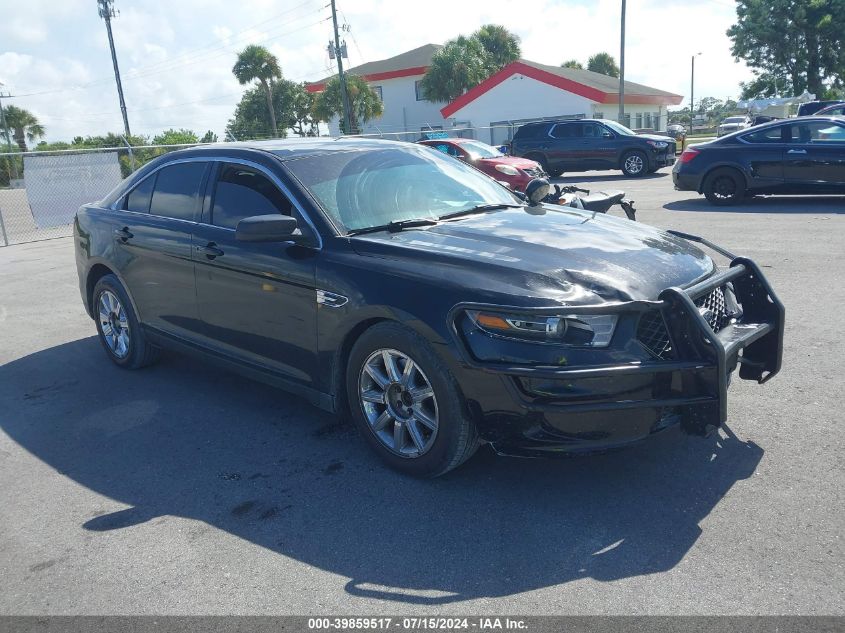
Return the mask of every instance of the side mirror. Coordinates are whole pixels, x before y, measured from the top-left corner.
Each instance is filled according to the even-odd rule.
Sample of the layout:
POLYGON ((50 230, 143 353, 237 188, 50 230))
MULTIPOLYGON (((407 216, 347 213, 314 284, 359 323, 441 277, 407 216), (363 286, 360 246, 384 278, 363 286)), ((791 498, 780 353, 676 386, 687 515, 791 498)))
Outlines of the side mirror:
POLYGON ((525 194, 528 200, 531 205, 538 205, 548 196, 551 190, 551 185, 546 179, 534 178, 528 184, 525 190, 525 194))
POLYGON ((606 131, 602 133, 602 137, 605 138, 613 138, 613 134, 609 132, 606 131))
POLYGON ((236 226, 235 240, 245 242, 275 242, 298 241, 303 237, 297 226, 296 218, 279 214, 268 215, 252 216, 241 219, 236 226))
POLYGON ((496 148, 503 154, 506 155, 510 154, 509 153, 509 147, 506 145, 501 145, 496 148))

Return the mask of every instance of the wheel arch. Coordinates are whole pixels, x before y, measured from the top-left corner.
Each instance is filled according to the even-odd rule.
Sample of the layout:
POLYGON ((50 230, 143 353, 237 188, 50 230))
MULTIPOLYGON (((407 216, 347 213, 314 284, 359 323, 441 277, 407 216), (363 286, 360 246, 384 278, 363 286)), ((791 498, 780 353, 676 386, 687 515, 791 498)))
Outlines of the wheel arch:
POLYGON ((703 194, 705 182, 716 171, 722 169, 730 169, 740 174, 745 184, 746 191, 750 189, 750 180, 748 175, 742 167, 736 163, 720 162, 712 165, 703 173, 700 179, 697 193, 703 194))
POLYGON ((99 280, 105 276, 110 274, 115 276, 121 284, 129 299, 133 310, 140 323, 141 317, 131 292, 125 281, 116 269, 105 262, 98 260, 89 267, 86 278, 85 307, 92 319, 94 318, 93 292, 95 287, 99 280))

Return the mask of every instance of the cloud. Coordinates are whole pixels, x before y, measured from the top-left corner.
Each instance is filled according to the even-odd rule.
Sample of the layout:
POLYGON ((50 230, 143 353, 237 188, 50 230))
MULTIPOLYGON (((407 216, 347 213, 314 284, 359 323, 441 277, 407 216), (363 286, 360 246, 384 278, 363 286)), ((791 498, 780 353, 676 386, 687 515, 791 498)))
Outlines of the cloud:
MULTIPOLYGON (((154 0, 115 0, 120 15, 112 22, 132 132, 153 135, 169 127, 188 127, 200 132, 210 128, 221 135, 244 89, 230 74, 238 50, 250 43, 264 44, 278 56, 286 78, 313 81, 335 71, 325 49, 332 32, 326 0, 245 0, 236 6, 228 0, 186 0, 164 3, 154 0)), ((122 130, 122 125, 105 28, 91 0, 31 0, 16 6, 15 18, 0 22, 0 37, 7 51, 0 54, 0 79, 13 94, 30 95, 9 100, 36 113, 47 128, 48 140, 67 140, 74 136, 122 130)), ((358 0, 340 4, 340 23, 350 25, 345 33, 351 66, 388 57, 430 42, 440 43, 489 22, 501 23, 520 35, 525 58, 554 65, 572 57, 585 61, 590 55, 605 50, 619 58, 619 0, 531 0, 514 12, 514 0, 487 0, 483 3, 426 0, 426 18, 409 11, 409 3, 380 0, 358 0)), ((722 98, 738 94, 738 82, 751 76, 746 67, 733 61, 725 31, 735 19, 731 0, 663 2, 659 0, 628 2, 626 69, 627 79, 688 96, 691 54, 703 52, 696 62, 696 95, 722 98)))

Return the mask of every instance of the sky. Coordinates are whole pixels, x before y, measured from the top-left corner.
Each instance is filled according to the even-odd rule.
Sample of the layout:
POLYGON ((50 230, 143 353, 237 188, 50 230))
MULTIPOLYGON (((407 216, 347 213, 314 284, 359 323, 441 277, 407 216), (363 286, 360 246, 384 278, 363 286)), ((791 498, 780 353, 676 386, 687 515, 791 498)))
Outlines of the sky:
MULTIPOLYGON (((132 134, 152 135, 169 128, 189 128, 201 134, 210 129, 221 137, 244 89, 230 73, 238 50, 251 43, 264 45, 278 57, 286 79, 314 81, 336 71, 325 47, 333 34, 328 0, 115 0, 116 17, 112 24, 132 134)), ((0 91, 17 96, 2 102, 31 110, 46 127, 46 141, 69 140, 76 136, 123 130, 104 21, 98 17, 96 0, 0 0, 0 91)), ((427 0, 423 3, 404 0, 337 0, 339 22, 345 29, 350 66, 389 57, 428 43, 442 43, 460 34, 469 34, 484 23, 502 24, 521 38, 523 58, 553 65, 575 57, 583 63, 595 52, 608 51, 619 60, 620 0, 427 0)), ((736 98, 740 82, 752 76, 745 64, 733 61, 725 31, 736 19, 733 0, 628 0, 625 79, 689 97, 691 56, 696 54, 695 97, 736 98)))

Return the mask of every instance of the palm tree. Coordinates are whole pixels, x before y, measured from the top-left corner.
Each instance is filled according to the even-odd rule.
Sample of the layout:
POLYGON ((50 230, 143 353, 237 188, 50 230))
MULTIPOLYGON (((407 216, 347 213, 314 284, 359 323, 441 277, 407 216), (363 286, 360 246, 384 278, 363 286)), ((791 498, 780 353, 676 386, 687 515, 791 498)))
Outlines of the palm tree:
POLYGON ((234 75, 242 85, 248 84, 254 80, 258 81, 264 91, 274 136, 278 134, 275 112, 273 106, 273 83, 275 79, 281 78, 282 72, 277 58, 264 47, 257 45, 250 45, 238 54, 238 58, 232 69, 234 75))
POLYGON ((561 67, 565 68, 581 70, 585 70, 583 66, 577 59, 571 59, 561 64, 561 67))
POLYGON ((608 52, 600 52, 590 57, 588 61, 587 69, 591 71, 595 72, 616 78, 618 78, 620 74, 620 70, 617 65, 615 60, 608 52))
MULTIPOLYGON (((27 147, 26 140, 33 141, 37 138, 42 138, 45 134, 45 129, 34 115, 27 110, 13 106, 7 106, 5 109, 5 119, 13 140, 16 142, 22 152, 27 152, 27 147)), ((0 134, 8 141, 5 130, 0 130, 0 134)))

